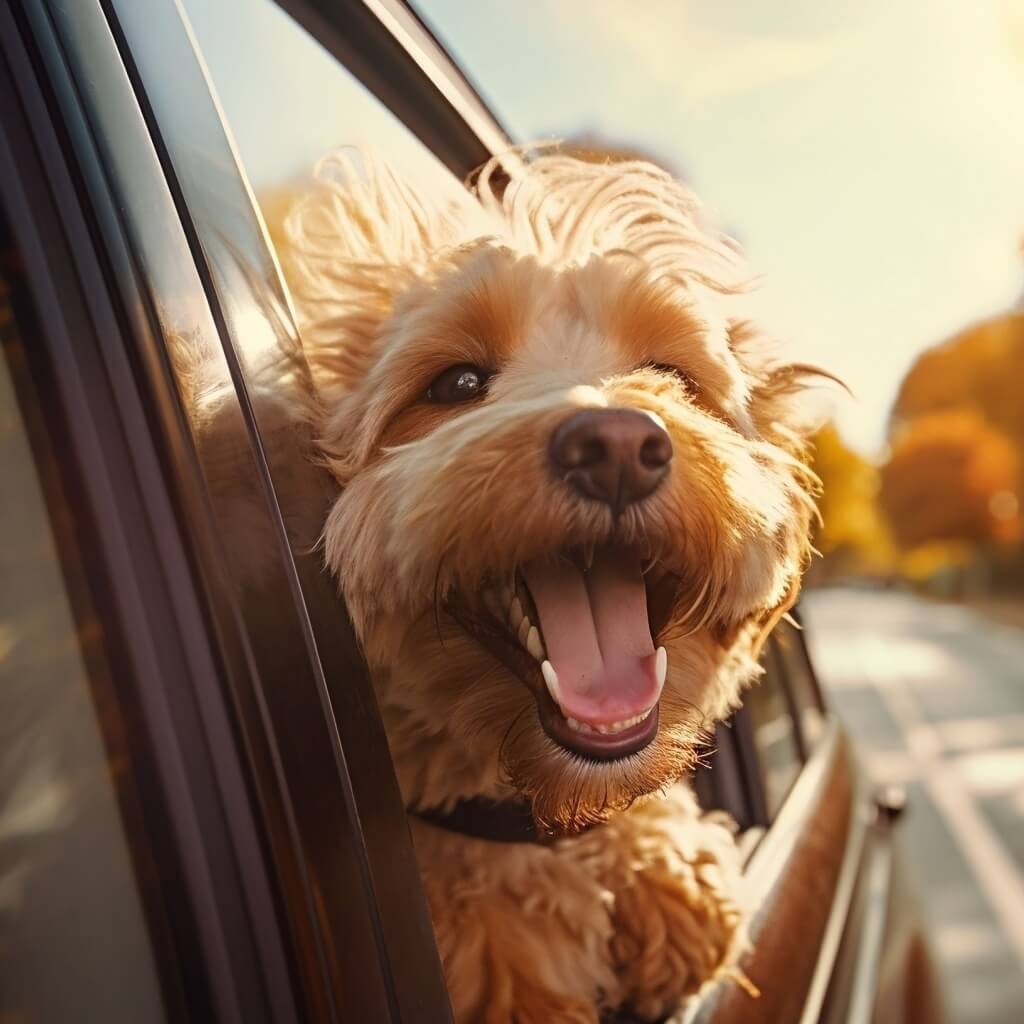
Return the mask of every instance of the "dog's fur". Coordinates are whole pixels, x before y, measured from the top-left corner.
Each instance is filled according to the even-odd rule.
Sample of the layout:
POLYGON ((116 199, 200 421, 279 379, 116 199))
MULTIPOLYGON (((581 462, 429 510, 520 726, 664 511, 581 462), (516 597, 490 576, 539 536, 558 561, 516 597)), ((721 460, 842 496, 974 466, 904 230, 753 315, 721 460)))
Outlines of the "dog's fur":
POLYGON ((290 276, 323 413, 319 433, 323 457, 342 487, 323 531, 327 561, 339 581, 371 666, 402 790, 410 809, 447 809, 464 797, 526 798, 539 824, 562 837, 552 845, 506 844, 468 838, 413 819, 414 836, 457 1021, 593 1022, 607 1009, 625 1007, 646 1020, 666 1013, 732 964, 742 941, 745 910, 733 835, 722 819, 702 814, 683 778, 694 763, 703 732, 738 704, 743 687, 756 678, 759 644, 795 598, 807 554, 814 482, 804 463, 802 395, 811 368, 781 362, 752 325, 730 313, 731 296, 743 287, 742 266, 732 244, 709 230, 690 191, 647 162, 594 164, 549 151, 515 164, 508 185, 497 161, 482 169, 461 206, 438 210, 372 160, 357 170, 339 153, 319 165, 316 186, 288 220, 290 276), (614 541, 643 546, 671 597, 672 614, 657 638, 670 654, 657 737, 647 748, 617 761, 588 761, 558 746, 541 728, 529 689, 463 626, 453 608, 478 608, 482 593, 537 556, 614 541), (622 407, 655 413, 667 427, 676 456, 661 488, 615 517, 607 506, 580 498, 551 473, 545 455, 552 431, 576 409, 622 407), (431 380, 447 367, 466 362, 495 370, 484 397, 470 404, 438 405, 424 400, 431 380))

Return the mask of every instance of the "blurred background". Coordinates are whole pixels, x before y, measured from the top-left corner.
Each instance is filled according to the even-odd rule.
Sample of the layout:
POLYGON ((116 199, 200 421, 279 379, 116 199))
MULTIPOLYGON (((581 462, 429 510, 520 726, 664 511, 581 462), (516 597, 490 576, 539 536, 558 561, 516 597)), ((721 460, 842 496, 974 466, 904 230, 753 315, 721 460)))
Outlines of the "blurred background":
POLYGON ((734 0, 653 0, 630 4, 607 0, 535 0, 531 4, 420 0, 419 9, 519 140, 557 138, 584 148, 650 156, 689 182, 741 244, 763 282, 752 300, 759 315, 806 358, 838 374, 853 392, 815 439, 815 465, 824 485, 822 517, 804 610, 819 671, 877 778, 908 790, 907 846, 957 1022, 1007 1024, 1024 1019, 1024 556, 1021 515, 1024 403, 1024 1, 734 0))

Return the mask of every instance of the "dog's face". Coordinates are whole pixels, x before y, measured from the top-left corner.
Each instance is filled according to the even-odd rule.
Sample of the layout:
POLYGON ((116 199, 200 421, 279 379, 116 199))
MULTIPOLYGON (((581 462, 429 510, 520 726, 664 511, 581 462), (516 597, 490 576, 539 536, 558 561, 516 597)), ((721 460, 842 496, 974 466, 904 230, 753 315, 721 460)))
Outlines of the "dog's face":
POLYGON ((691 765, 702 730, 730 708, 753 671, 758 639, 792 600, 807 549, 809 479, 792 433, 781 420, 794 387, 792 367, 770 372, 751 359, 758 346, 747 328, 725 320, 684 279, 653 273, 645 262, 620 252, 595 252, 588 259, 556 266, 488 238, 438 253, 426 269, 401 281, 379 309, 360 356, 332 396, 322 445, 344 486, 325 527, 326 556, 337 572, 377 681, 398 768, 409 799, 429 807, 474 794, 499 795, 510 787, 529 798, 539 822, 566 829, 580 828, 675 780, 691 765))

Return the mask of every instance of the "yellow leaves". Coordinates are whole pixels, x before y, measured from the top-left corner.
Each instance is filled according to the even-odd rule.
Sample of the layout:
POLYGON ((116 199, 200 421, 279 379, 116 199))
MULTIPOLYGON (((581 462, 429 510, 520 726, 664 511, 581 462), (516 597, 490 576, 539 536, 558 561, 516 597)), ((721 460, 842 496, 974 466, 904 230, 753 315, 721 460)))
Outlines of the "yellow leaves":
POLYGON ((833 426, 827 424, 814 438, 812 468, 822 481, 823 490, 819 505, 822 521, 816 532, 814 544, 823 557, 825 572, 881 572, 890 567, 895 557, 891 539, 878 507, 879 474, 876 467, 846 447, 833 426))

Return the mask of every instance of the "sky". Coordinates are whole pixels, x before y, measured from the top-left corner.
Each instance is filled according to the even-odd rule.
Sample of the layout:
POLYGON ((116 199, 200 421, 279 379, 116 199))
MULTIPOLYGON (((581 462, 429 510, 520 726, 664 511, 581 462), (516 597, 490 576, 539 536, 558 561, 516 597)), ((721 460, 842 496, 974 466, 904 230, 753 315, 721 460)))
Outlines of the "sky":
POLYGON ((856 397, 837 402, 837 420, 846 439, 867 455, 881 451, 888 411, 903 375, 919 351, 1018 301, 1024 281, 1024 0, 558 0, 420 0, 418 8, 470 75, 516 139, 528 140, 591 133, 611 142, 642 147, 685 177, 744 248, 762 283, 755 301, 761 316, 800 353, 840 374, 856 397))
MULTIPOLYGON (((1017 302, 1024 283, 1024 0, 517 0, 418 0, 418 9, 463 66, 515 139, 522 141, 590 135, 647 151, 689 181, 728 231, 742 242, 752 269, 763 279, 754 301, 761 319, 803 357, 838 373, 855 393, 854 400, 837 398, 837 421, 848 442, 870 457, 882 453, 888 410, 903 376, 919 351, 1017 302)), ((387 110, 269 0, 184 0, 249 179, 259 193, 308 171, 317 157, 342 143, 372 147, 429 194, 448 195, 459 185, 387 110)))

